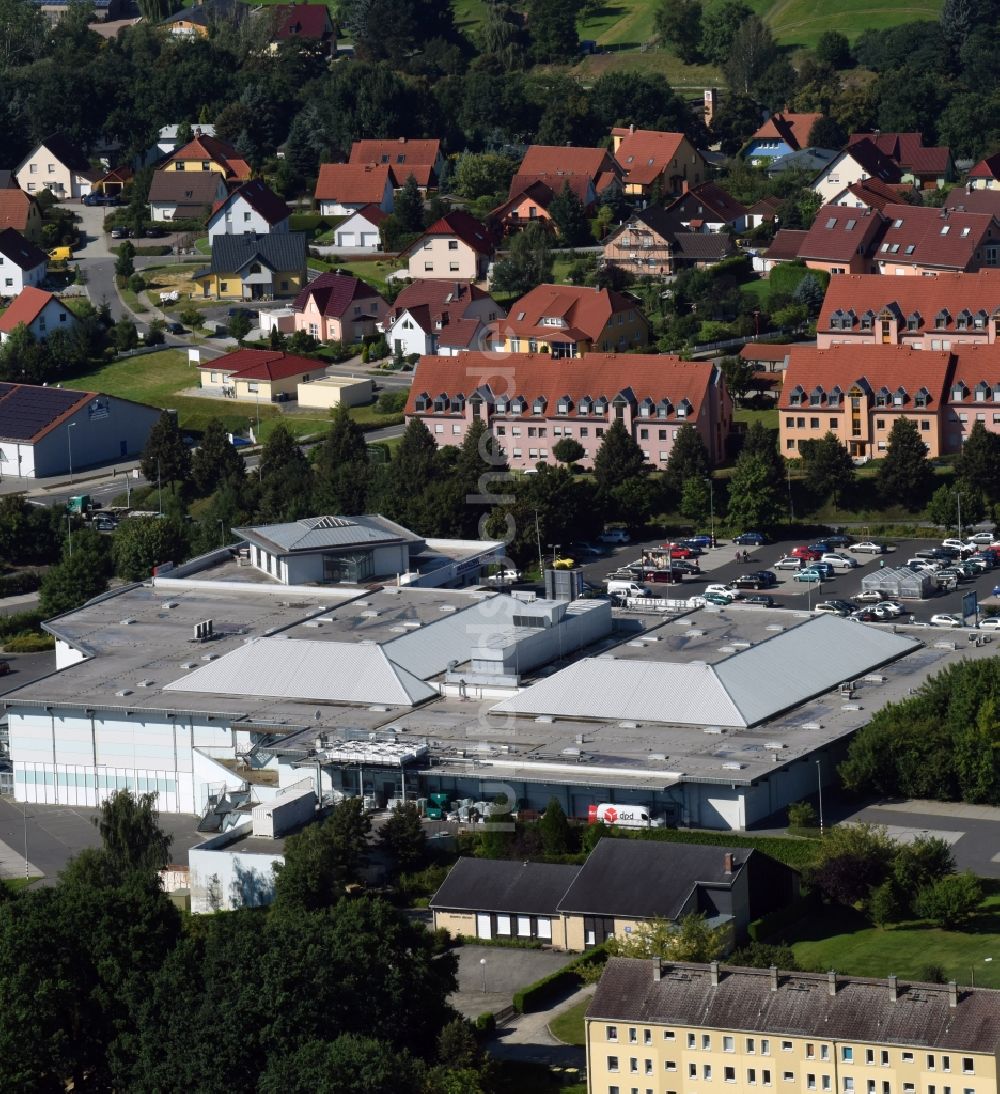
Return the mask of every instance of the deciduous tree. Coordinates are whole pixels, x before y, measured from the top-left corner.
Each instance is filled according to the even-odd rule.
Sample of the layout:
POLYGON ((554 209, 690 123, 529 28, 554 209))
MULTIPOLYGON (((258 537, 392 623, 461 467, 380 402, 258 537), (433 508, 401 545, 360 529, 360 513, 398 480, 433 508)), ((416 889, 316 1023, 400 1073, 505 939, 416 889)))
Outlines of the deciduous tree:
POLYGON ((695 64, 701 60, 701 42, 703 33, 702 20, 702 5, 700 0, 661 0, 654 14, 654 30, 663 46, 675 53, 679 60, 685 64, 695 64))
POLYGON ((800 446, 800 455, 806 474, 806 481, 810 490, 819 498, 833 497, 834 503, 838 504, 844 492, 852 486, 855 478, 854 464, 847 449, 832 431, 828 431, 820 440, 804 440, 800 446))
POLYGON ((775 479, 773 468, 762 456, 744 451, 739 458, 729 482, 729 496, 727 510, 728 523, 735 529, 766 529, 774 527, 783 517, 785 506, 784 494, 780 479, 775 479))

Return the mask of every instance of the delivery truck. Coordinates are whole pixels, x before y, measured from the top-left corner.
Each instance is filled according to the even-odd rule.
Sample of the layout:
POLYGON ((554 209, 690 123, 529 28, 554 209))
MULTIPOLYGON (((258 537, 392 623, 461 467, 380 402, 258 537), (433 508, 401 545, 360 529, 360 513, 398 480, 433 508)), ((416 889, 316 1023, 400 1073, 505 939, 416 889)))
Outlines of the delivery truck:
POLYGON ((588 824, 601 823, 626 828, 640 828, 665 827, 664 818, 654 816, 647 805, 633 805, 602 803, 588 806, 588 824))

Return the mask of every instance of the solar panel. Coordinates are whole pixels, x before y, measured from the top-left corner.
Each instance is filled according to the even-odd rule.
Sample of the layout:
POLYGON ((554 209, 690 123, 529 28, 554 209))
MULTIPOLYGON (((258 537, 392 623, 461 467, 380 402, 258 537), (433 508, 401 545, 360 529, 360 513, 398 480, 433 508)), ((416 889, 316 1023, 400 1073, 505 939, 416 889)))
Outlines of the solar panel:
POLYGON ((84 393, 58 388, 35 387, 28 385, 16 385, 0 399, 0 437, 11 441, 30 440, 80 401, 84 393))

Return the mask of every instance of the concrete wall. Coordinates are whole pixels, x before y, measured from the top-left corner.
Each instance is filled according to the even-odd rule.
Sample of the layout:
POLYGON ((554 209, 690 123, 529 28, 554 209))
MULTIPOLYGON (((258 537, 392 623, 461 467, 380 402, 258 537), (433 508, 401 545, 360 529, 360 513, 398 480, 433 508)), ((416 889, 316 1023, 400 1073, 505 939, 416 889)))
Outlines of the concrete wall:
POLYGON ((249 826, 242 826, 233 832, 217 837, 191 849, 188 854, 192 914, 210 914, 217 909, 227 911, 270 904, 274 897, 274 866, 284 864, 284 855, 278 851, 273 854, 226 849, 236 840, 248 833, 249 826))
POLYGON ((34 475, 40 477, 68 472, 71 451, 74 469, 115 462, 136 456, 144 449, 150 432, 160 415, 160 410, 101 395, 34 444, 34 475))
POLYGON ((331 377, 327 377, 306 383, 299 383, 297 390, 299 406, 331 409, 340 405, 350 407, 364 405, 372 400, 372 381, 368 379, 353 380, 331 377))

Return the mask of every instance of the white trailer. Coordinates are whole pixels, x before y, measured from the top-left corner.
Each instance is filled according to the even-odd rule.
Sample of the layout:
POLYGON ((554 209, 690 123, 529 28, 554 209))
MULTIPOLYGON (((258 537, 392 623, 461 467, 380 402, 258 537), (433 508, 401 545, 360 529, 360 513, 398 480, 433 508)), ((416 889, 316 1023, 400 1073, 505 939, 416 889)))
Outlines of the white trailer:
POLYGON ((292 829, 309 821, 315 813, 317 800, 313 787, 312 780, 305 780, 283 790, 272 799, 253 808, 252 815, 253 836, 257 837, 270 838, 279 838, 292 829))

